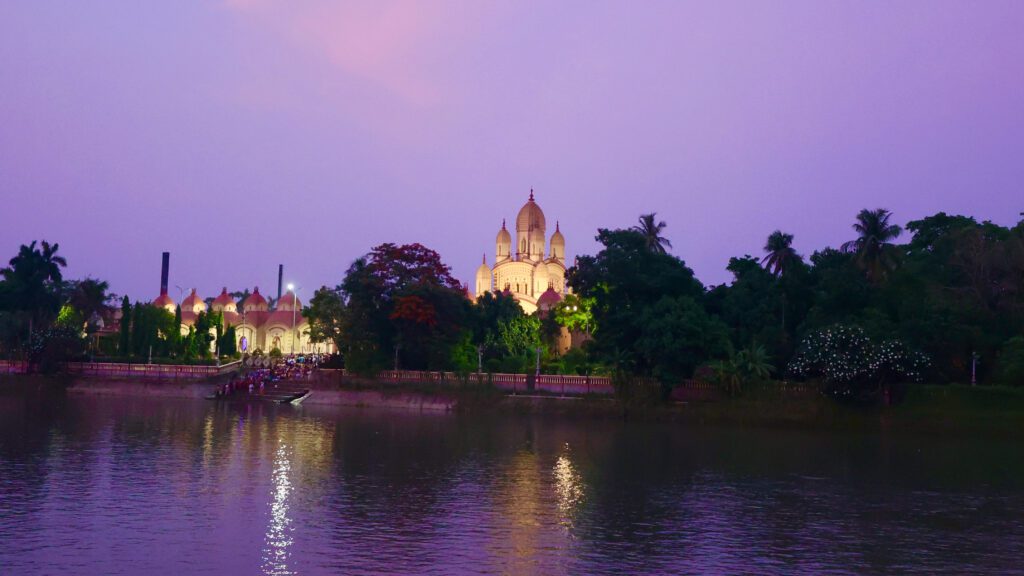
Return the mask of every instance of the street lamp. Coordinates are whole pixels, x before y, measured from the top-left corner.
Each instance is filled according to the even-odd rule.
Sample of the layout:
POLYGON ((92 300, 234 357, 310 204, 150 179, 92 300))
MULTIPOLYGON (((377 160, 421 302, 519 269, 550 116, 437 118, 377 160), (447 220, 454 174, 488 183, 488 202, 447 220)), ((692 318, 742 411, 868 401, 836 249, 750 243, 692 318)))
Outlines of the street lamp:
POLYGON ((294 284, 289 283, 287 286, 288 290, 292 293, 293 297, 292 312, 292 336, 291 355, 294 356, 295 354, 296 326, 296 315, 297 297, 294 284))

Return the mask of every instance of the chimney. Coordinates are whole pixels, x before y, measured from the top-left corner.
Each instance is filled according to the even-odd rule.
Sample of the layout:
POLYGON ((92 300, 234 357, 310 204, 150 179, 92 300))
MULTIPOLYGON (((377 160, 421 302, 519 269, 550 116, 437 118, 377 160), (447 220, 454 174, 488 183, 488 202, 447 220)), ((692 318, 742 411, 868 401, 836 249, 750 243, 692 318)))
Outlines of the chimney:
POLYGON ((278 278, 277 297, 278 301, 280 301, 282 294, 283 270, 283 264, 279 264, 278 278))
POLYGON ((163 295, 168 293, 169 267, 169 252, 163 252, 162 255, 161 281, 160 294, 163 295))

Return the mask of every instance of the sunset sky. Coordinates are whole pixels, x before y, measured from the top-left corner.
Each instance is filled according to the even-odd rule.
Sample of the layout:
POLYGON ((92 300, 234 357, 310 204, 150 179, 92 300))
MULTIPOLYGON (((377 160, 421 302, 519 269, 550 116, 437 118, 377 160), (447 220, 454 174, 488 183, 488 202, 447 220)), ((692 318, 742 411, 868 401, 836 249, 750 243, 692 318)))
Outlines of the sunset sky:
POLYGON ((725 282, 728 257, 760 253, 766 237, 777 228, 792 233, 802 254, 850 239, 853 216, 862 208, 889 207, 900 224, 942 210, 1012 225, 1024 207, 1024 1, 899 2, 467 1, 356 2, 244 0, 0 1, 0 261, 34 238, 58 242, 70 263, 67 277, 97 276, 137 300, 150 300, 158 292, 160 251, 171 251, 171 283, 206 295, 258 285, 271 294, 279 262, 306 300, 315 287, 338 284, 352 260, 379 242, 419 242, 439 251, 461 281, 470 282, 484 252, 492 262, 495 236, 504 217, 511 221, 533 188, 552 228, 560 220, 569 256, 596 251, 596 228, 631 226, 641 212, 658 211, 675 250, 707 284, 725 282))

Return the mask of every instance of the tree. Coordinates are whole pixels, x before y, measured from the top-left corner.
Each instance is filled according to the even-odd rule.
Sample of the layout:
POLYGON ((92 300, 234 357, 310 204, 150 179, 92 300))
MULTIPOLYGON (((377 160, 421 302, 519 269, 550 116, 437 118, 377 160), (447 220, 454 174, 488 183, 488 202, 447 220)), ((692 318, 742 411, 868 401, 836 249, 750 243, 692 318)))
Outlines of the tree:
POLYGON ((672 248, 671 242, 660 234, 668 225, 663 221, 655 222, 656 213, 648 213, 640 216, 638 220, 639 224, 630 229, 639 233, 643 236, 647 249, 653 252, 661 254, 666 253, 666 248, 672 248))
POLYGON ((342 350, 343 342, 342 336, 344 330, 346 306, 341 292, 338 288, 332 289, 325 286, 316 291, 306 307, 304 307, 302 313, 309 323, 309 333, 310 341, 314 343, 332 342, 338 350, 342 350))
POLYGON ((760 345, 752 345, 733 354, 727 359, 711 364, 718 382, 730 395, 738 395, 743 388, 751 383, 767 380, 774 370, 770 357, 764 347, 760 345))
POLYGON ((696 362, 694 357, 716 346, 690 345, 691 339, 673 334, 673 330, 686 328, 681 325, 688 318, 698 319, 718 334, 721 323, 708 321, 703 314, 704 289, 684 262, 675 256, 649 250, 645 236, 634 230, 602 230, 596 238, 604 246, 596 256, 581 256, 568 274, 568 283, 580 298, 592 300, 591 311, 595 327, 590 348, 594 358, 616 373, 669 378, 679 375, 686 376, 696 362), (677 358, 675 349, 659 351, 659 346, 667 340, 682 347, 683 351, 696 350, 691 357, 677 358), (660 319, 659 313, 669 317, 660 319))
POLYGON ((95 316, 102 317, 107 315, 110 309, 109 302, 117 297, 109 292, 109 284, 105 281, 87 277, 82 280, 69 283, 69 302, 86 320, 95 316))
POLYGON ((381 244, 352 264, 338 289, 345 302, 345 321, 341 336, 341 349, 345 351, 347 367, 364 372, 375 372, 394 362, 411 369, 446 368, 451 360, 453 348, 463 340, 461 332, 471 329, 469 311, 470 305, 461 286, 436 252, 418 244, 403 245, 381 244))
POLYGON ((843 244, 842 251, 856 255, 856 263, 872 282, 877 283, 884 279, 897 265, 899 252, 891 242, 902 234, 901 227, 890 223, 891 213, 887 210, 882 208, 874 210, 863 209, 858 215, 853 228, 858 234, 857 238, 843 244))
POLYGON ((766 255, 762 258, 762 263, 774 276, 782 276, 802 260, 793 247, 792 247, 793 235, 776 230, 768 238, 764 248, 766 255))
POLYGON ((132 352, 131 347, 131 321, 133 314, 131 305, 127 295, 122 298, 121 309, 120 329, 119 334, 119 353, 123 356, 131 356, 132 352))
POLYGON ((998 367, 995 373, 995 381, 999 384, 1013 386, 1024 386, 1024 336, 1017 336, 1005 342, 1000 351, 997 358, 998 367))
POLYGON ((690 296, 663 297, 652 306, 646 307, 640 315, 639 321, 642 327, 635 345, 642 366, 663 384, 666 393, 683 379, 691 376, 696 368, 710 359, 727 356, 731 349, 726 327, 716 318, 709 316, 701 305, 690 296))
POLYGON ((575 294, 566 294, 564 298, 555 306, 553 315, 558 324, 572 331, 588 334, 595 328, 594 317, 591 309, 594 303, 593 298, 582 298, 575 294))
POLYGON ((37 249, 37 242, 33 241, 28 245, 20 246, 18 254, 9 261, 9 267, 0 270, 6 285, 3 307, 11 311, 22 312, 27 321, 29 334, 37 327, 42 327, 50 322, 55 316, 60 307, 63 282, 62 269, 68 264, 63 257, 57 254, 60 245, 41 241, 37 249))

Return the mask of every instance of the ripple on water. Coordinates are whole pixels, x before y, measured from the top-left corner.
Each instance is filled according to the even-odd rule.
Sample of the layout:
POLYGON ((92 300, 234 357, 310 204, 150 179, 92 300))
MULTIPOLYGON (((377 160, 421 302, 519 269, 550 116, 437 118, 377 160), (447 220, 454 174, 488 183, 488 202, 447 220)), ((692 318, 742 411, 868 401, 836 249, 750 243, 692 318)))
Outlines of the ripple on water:
POLYGON ((80 399, 35 417, 0 420, 0 557, 3 574, 74 573, 137 574, 318 574, 322 573, 511 574, 811 573, 820 574, 909 573, 1020 573, 1024 553, 1024 472, 1020 458, 1005 458, 1017 448, 992 439, 944 440, 892 437, 881 443, 819 433, 725 430, 504 418, 485 419, 392 412, 234 408, 199 402, 152 402, 80 399))

